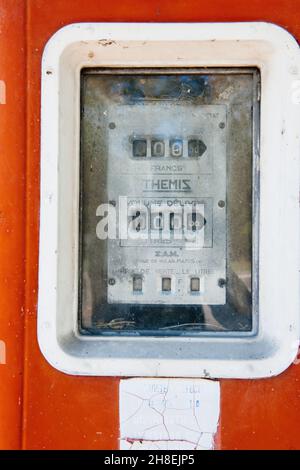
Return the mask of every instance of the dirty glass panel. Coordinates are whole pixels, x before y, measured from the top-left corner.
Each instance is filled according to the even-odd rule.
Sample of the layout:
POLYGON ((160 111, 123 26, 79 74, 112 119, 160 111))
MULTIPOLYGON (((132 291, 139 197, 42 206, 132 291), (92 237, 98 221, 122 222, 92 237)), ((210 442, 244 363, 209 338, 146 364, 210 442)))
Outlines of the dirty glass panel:
POLYGON ((79 323, 82 334, 118 335, 185 335, 243 333, 253 333, 256 322, 256 303, 253 287, 256 281, 252 274, 257 249, 255 243, 257 179, 253 173, 255 165, 254 149, 257 145, 258 100, 259 73, 256 69, 122 70, 84 69, 81 76, 81 164, 79 294, 79 323))

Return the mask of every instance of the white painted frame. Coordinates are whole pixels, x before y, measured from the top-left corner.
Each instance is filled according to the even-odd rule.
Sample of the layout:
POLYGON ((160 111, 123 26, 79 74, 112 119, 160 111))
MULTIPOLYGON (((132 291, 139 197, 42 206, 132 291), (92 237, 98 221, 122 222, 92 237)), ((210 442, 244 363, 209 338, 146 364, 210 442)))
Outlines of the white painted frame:
POLYGON ((300 107, 299 103, 300 57, 299 48, 294 38, 285 30, 275 25, 266 23, 156 24, 95 23, 69 25, 55 33, 45 47, 42 66, 41 184, 40 245, 39 270, 38 333, 39 345, 46 359, 56 368, 69 374, 133 376, 158 376, 252 378, 265 377, 278 374, 288 367, 297 354, 299 341, 299 161, 300 107), (261 74, 261 115, 259 229, 259 328, 256 335, 249 337, 149 337, 88 337, 79 335, 77 322, 79 218, 79 144, 80 70, 84 67, 114 67, 259 67, 261 74))

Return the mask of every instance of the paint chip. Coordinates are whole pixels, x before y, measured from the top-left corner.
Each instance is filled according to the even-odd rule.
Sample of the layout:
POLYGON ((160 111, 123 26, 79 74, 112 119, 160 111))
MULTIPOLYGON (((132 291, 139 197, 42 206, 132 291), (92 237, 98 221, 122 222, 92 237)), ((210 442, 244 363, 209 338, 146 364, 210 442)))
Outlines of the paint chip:
POLYGON ((0 80, 0 103, 1 105, 5 105, 6 103, 6 85, 4 81, 2 80, 0 80))
POLYGON ((6 365, 6 346, 4 341, 0 340, 0 364, 4 365, 5 363, 6 365))

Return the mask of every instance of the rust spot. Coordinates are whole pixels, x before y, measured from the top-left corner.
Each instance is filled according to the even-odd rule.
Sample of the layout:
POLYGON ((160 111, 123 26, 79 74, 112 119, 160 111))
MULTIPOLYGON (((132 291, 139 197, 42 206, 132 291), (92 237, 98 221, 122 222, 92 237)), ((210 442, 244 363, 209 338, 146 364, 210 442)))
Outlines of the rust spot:
POLYGON ((104 47, 114 44, 115 44, 117 43, 113 40, 104 39, 100 39, 98 42, 98 44, 104 46, 104 47))

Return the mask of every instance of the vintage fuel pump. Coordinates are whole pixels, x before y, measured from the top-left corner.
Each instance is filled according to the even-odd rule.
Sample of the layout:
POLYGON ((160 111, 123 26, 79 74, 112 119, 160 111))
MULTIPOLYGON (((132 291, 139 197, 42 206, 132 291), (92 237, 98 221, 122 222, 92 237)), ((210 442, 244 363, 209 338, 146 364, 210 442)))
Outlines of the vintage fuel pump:
POLYGON ((299 448, 299 375, 297 354, 299 345, 299 292, 300 56, 299 1, 278 4, 229 0, 226 11, 218 0, 200 6, 196 0, 182 2, 122 0, 73 2, 72 12, 66 2, 53 0, 51 11, 44 0, 1 2, 0 22, 0 146, 3 159, 0 168, 0 433, 0 449, 150 449, 177 450, 269 448, 299 448))

